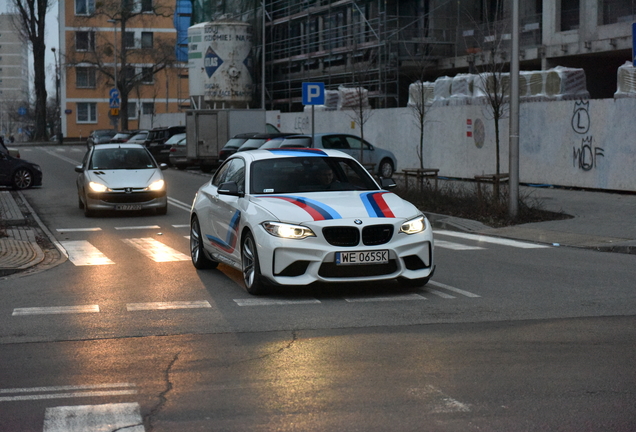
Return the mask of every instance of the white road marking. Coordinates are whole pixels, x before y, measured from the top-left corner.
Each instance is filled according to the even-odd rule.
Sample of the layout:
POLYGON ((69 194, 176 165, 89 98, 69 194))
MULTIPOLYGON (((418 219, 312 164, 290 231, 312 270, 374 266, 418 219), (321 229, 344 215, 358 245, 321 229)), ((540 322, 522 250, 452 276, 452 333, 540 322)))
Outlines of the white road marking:
POLYGON ((474 298, 478 298, 482 296, 480 296, 467 291, 456 288, 445 284, 433 281, 429 281, 428 284, 431 285, 451 291, 468 297, 474 298))
POLYGON ((188 224, 179 224, 175 225, 171 225, 175 228, 188 228, 191 226, 188 224))
POLYGON ((64 241, 60 242, 68 254, 69 259, 75 266, 100 265, 114 264, 114 262, 112 261, 90 243, 84 240, 78 241, 64 241))
POLYGON ((114 404, 72 406, 46 407, 43 432, 106 432, 110 431, 145 432, 142 419, 139 403, 118 403, 114 404))
POLYGON ((250 298, 248 299, 234 299, 238 306, 259 306, 282 305, 287 305, 310 304, 317 304, 322 302, 316 299, 272 299, 250 298))
POLYGON ((160 229, 160 226, 156 225, 148 225, 144 226, 137 226, 119 227, 115 227, 115 230, 127 230, 146 229, 160 229))
POLYGON ((78 306, 67 306, 45 307, 14 308, 12 315, 13 316, 38 315, 55 314, 89 313, 98 313, 100 310, 98 305, 82 305, 78 306))
POLYGON ((176 207, 186 211, 190 213, 192 205, 187 203, 185 203, 170 197, 168 197, 168 203, 176 207))
POLYGON ((56 152, 48 149, 44 147, 38 147, 38 150, 44 151, 44 152, 70 163, 73 165, 80 165, 81 163, 82 162, 67 157, 59 154, 56 152))
POLYGON ((107 397, 137 394, 137 390, 111 390, 107 391, 88 391, 80 392, 58 393, 35 395, 8 396, 4 397, 0 397, 0 402, 26 401, 41 400, 72 398, 101 397, 107 397))
POLYGON ((442 240, 437 240, 437 238, 434 242, 435 247, 439 247, 447 249, 456 250, 483 250, 484 248, 477 246, 471 246, 458 243, 450 242, 442 240))
POLYGON ((56 230, 56 231, 61 232, 88 232, 101 231, 101 227, 95 227, 91 228, 61 228, 56 230))
POLYGON ((427 300, 426 298, 418 294, 402 294, 404 295, 382 296, 360 297, 356 297, 344 298, 348 302, 369 302, 392 301, 417 300, 427 300))
POLYGON ((0 394, 25 393, 48 392, 53 392, 77 390, 91 390, 111 388, 133 388, 137 385, 133 383, 105 383, 103 384, 79 385, 56 386, 23 388, 0 389, 0 394))
POLYGON ((410 395, 419 399, 424 399, 427 401, 426 406, 432 413, 438 413, 471 412, 469 405, 465 404, 454 399, 443 393, 442 391, 431 385, 426 386, 421 388, 411 388, 407 390, 410 395))
POLYGON ((128 311, 162 310, 183 309, 206 308, 211 308, 210 302, 206 301, 176 301, 172 302, 161 302, 139 303, 130 303, 126 306, 128 311))
POLYGON ((481 242, 502 245, 526 249, 547 248, 551 246, 519 241, 501 238, 479 235, 443 230, 434 231, 435 234, 461 238, 481 242))
POLYGON ((152 238, 134 238, 132 239, 122 239, 122 241, 132 246, 151 259, 156 262, 188 261, 192 258, 152 238))
POLYGON ((438 296, 439 297, 448 299, 452 299, 456 298, 456 297, 437 290, 431 289, 429 288, 425 290, 427 291, 427 292, 438 296))

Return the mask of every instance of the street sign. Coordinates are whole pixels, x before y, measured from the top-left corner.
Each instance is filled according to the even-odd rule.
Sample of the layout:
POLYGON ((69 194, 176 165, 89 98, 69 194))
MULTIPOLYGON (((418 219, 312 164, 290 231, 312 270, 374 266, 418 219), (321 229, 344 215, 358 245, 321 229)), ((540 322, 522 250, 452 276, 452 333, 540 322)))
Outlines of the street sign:
POLYGON ((116 88, 112 88, 109 93, 109 106, 111 109, 120 108, 120 94, 118 89, 116 88))
POLYGON ((110 111, 110 115, 111 117, 115 117, 119 116, 119 108, 111 108, 110 111))
POLYGON ((26 115, 27 111, 26 108, 22 107, 21 106, 18 110, 18 114, 21 116, 22 116, 26 115))
POLYGON ((324 105, 325 101, 325 87, 324 83, 319 82, 313 83, 306 82, 302 84, 302 101, 303 105, 324 105))

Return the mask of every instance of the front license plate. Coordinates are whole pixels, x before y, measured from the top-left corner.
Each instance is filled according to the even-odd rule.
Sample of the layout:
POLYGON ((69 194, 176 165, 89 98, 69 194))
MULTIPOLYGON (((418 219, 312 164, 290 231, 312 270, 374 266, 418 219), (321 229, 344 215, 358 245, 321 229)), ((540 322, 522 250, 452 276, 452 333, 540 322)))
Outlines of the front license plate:
POLYGON ((377 251, 368 251, 346 252, 337 252, 335 255, 335 261, 337 265, 345 265, 368 264, 381 264, 389 262, 389 250, 379 250, 377 251))
POLYGON ((115 210, 121 210, 125 211, 134 210, 141 210, 143 206, 139 205, 117 205, 115 208, 115 210))

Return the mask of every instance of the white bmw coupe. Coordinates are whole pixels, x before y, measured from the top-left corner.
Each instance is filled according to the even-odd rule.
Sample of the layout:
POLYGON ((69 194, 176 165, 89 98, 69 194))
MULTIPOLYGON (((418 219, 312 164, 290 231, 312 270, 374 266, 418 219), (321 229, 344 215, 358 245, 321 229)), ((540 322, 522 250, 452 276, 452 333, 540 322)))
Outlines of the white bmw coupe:
POLYGON ((381 185, 353 158, 339 151, 314 149, 271 149, 235 153, 221 165, 211 180, 199 189, 191 210, 190 250, 193 264, 197 269, 214 268, 221 262, 241 270, 248 293, 256 295, 265 293, 271 285, 305 285, 315 282, 359 282, 397 279, 404 284, 418 286, 426 284, 434 272, 432 228, 423 213, 410 203, 385 189, 396 185, 391 179, 382 179, 381 185))

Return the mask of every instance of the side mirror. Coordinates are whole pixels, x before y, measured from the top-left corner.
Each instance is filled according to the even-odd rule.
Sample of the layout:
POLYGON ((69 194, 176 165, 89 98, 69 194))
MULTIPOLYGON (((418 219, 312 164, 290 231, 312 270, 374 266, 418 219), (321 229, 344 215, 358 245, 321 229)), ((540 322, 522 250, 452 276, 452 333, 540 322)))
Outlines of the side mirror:
POLYGON ((244 196, 244 193, 239 191, 237 183, 233 181, 229 181, 231 182, 227 182, 220 184, 217 190, 220 195, 225 195, 236 196, 240 197, 244 196))
POLYGON ((81 165, 77 165, 79 166, 75 166, 74 171, 75 169, 75 172, 79 173, 83 172, 83 166, 81 165))
POLYGON ((389 178, 382 178, 381 181, 381 185, 382 189, 386 189, 386 190, 394 188, 398 185, 396 183, 393 179, 389 178))
POLYGON ((168 167, 169 166, 165 163, 161 163, 160 165, 160 169, 162 170, 166 170, 168 167))

